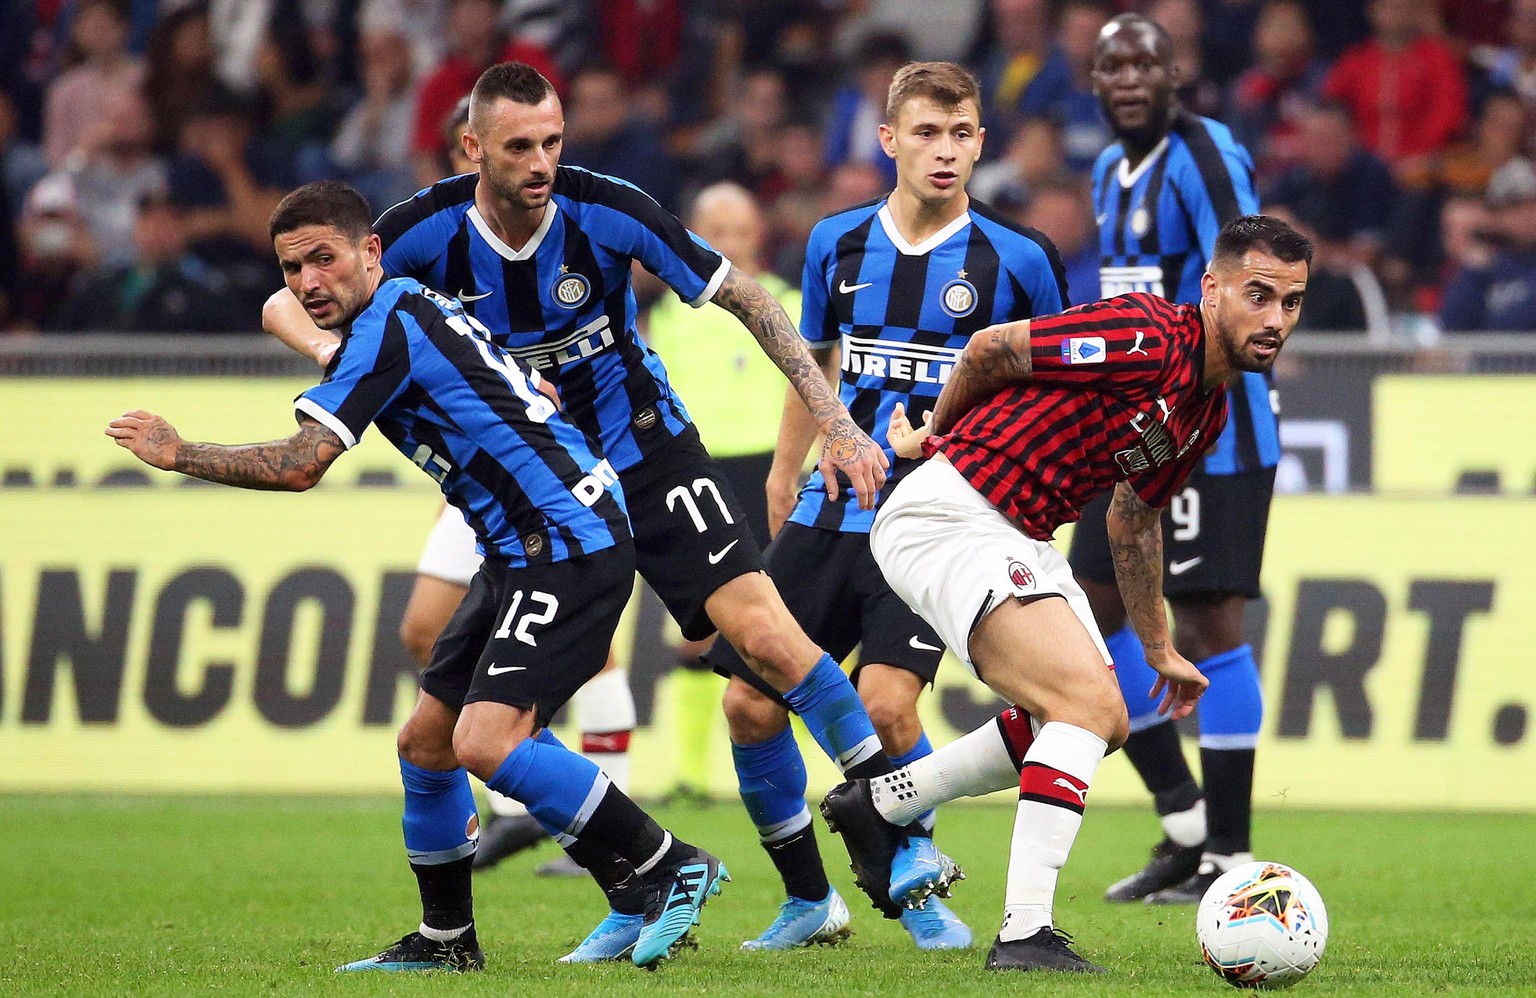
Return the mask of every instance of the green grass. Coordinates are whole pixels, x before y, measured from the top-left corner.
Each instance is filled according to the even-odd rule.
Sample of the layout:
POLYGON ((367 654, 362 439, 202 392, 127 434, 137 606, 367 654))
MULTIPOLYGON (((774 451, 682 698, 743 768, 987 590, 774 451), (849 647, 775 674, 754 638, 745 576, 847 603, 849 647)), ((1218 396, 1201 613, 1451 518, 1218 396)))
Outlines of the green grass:
MULTIPOLYGON (((971 873, 952 904, 974 927, 980 948, 961 953, 917 954, 895 923, 882 922, 853 890, 839 842, 821 835, 835 881, 855 909, 855 937, 842 949, 742 955, 735 946, 767 924, 779 899, 776 879, 736 805, 658 811, 663 821, 726 858, 736 880, 706 910, 698 948, 647 974, 627 965, 575 968, 553 963, 601 917, 601 897, 589 883, 534 879, 532 867, 555 854, 551 845, 516 858, 477 880, 479 928, 490 966, 482 976, 332 975, 334 965, 374 952, 416 925, 418 908, 399 840, 397 800, 312 798, 87 798, 0 796, 0 995, 499 995, 688 994, 829 996, 1230 994, 1200 963, 1190 911, 1107 905, 1100 900, 1103 886, 1140 863, 1156 827, 1146 812, 1093 807, 1061 883, 1057 919, 1111 975, 1094 979, 1012 974, 1004 981, 980 969, 999 917, 1012 810, 995 806, 954 806, 941 817, 940 841, 971 873)), ((1258 813, 1258 854, 1294 864, 1320 886, 1333 927, 1326 957, 1301 992, 1320 995, 1531 994, 1536 983, 1536 823, 1530 816, 1271 812, 1258 813)))

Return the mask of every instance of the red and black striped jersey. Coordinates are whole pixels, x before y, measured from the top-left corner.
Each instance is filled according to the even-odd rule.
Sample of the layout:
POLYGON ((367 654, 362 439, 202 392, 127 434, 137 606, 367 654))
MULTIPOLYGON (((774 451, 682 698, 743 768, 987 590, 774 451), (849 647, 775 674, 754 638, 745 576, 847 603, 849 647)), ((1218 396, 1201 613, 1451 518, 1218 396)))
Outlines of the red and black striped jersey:
POLYGON ((1077 521, 1085 503, 1124 480, 1153 508, 1166 505, 1226 424, 1226 394, 1221 386, 1210 392, 1203 387, 1205 336, 1197 305, 1173 303, 1150 293, 1131 293, 1030 321, 1031 382, 1005 389, 961 418, 949 434, 924 442, 926 453, 942 452, 978 491, 1033 538, 1048 541, 1062 523, 1077 521))

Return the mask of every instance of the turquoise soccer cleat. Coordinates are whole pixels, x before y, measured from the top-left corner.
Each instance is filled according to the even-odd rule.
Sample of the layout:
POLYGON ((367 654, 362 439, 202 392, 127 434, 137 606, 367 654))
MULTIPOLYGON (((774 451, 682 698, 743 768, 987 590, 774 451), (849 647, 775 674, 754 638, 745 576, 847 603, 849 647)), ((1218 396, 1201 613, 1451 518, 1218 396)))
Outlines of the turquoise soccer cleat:
POLYGON ((848 928, 851 918, 847 905, 834 888, 823 901, 814 902, 792 897, 781 904, 778 915, 770 926, 757 938, 743 942, 740 949, 751 950, 779 951, 814 945, 834 945, 844 940, 851 934, 848 928))
POLYGON ((352 962, 336 968, 336 972, 415 972, 438 971, 458 972, 484 970, 484 956, 478 945, 474 930, 472 926, 460 936, 445 943, 432 940, 414 931, 373 957, 352 962))
POLYGON ((899 919, 901 923, 911 936, 918 949, 927 951, 969 948, 973 943, 972 931, 953 911, 936 898, 929 898, 922 908, 905 910, 899 919))
POLYGON ((680 862, 655 869, 646 876, 647 892, 643 924, 631 958, 636 966, 649 967, 669 955, 673 947, 698 923, 700 910, 710 897, 720 895, 722 883, 731 880, 726 867, 718 859, 701 849, 694 849, 691 855, 680 862))
POLYGON ((626 914, 610 911, 594 930, 573 951, 558 959, 562 963, 593 963, 623 960, 631 955, 639 939, 644 916, 637 914, 626 914))
POLYGON ((964 873, 952 859, 938 851, 931 838, 912 835, 905 838, 898 846, 891 863, 890 901, 909 909, 921 909, 934 894, 944 899, 950 896, 950 883, 964 878, 964 873))

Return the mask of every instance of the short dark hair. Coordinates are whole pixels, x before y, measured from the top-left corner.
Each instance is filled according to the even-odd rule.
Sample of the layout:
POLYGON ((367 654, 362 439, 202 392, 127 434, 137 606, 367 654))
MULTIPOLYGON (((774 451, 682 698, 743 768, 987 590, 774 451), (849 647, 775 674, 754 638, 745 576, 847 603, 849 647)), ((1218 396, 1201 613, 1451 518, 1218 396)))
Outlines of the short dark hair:
POLYGON ((554 87, 538 70, 525 63, 513 61, 498 63, 485 70, 476 81, 470 96, 469 113, 472 118, 477 117, 476 110, 484 108, 498 99, 506 98, 520 104, 537 105, 554 92, 554 87))
POLYGON ((310 225, 333 227, 354 241, 363 239, 372 232, 372 214, 367 199, 353 187, 340 181, 324 180, 303 185, 286 195, 274 210, 269 221, 269 237, 274 240, 279 235, 310 225))
POLYGON ((1255 214, 1238 217, 1222 227, 1217 237, 1212 258, 1213 267, 1218 261, 1237 261, 1250 250, 1260 250, 1286 263, 1305 262, 1310 270, 1313 251, 1313 242, 1284 221, 1271 215, 1255 214))

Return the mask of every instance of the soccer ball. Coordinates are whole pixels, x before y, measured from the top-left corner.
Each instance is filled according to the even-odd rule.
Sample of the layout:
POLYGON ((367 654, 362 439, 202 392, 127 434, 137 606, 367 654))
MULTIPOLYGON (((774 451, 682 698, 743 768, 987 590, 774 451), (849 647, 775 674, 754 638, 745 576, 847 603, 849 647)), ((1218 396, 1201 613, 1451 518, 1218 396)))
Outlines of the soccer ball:
POLYGON ((1328 932, 1327 912, 1320 894, 1306 878, 1288 866, 1272 862, 1252 862, 1235 867, 1220 876, 1205 893, 1196 915, 1196 930, 1205 962, 1222 978, 1238 988, 1282 989, 1293 985, 1318 965, 1324 951, 1328 932))

